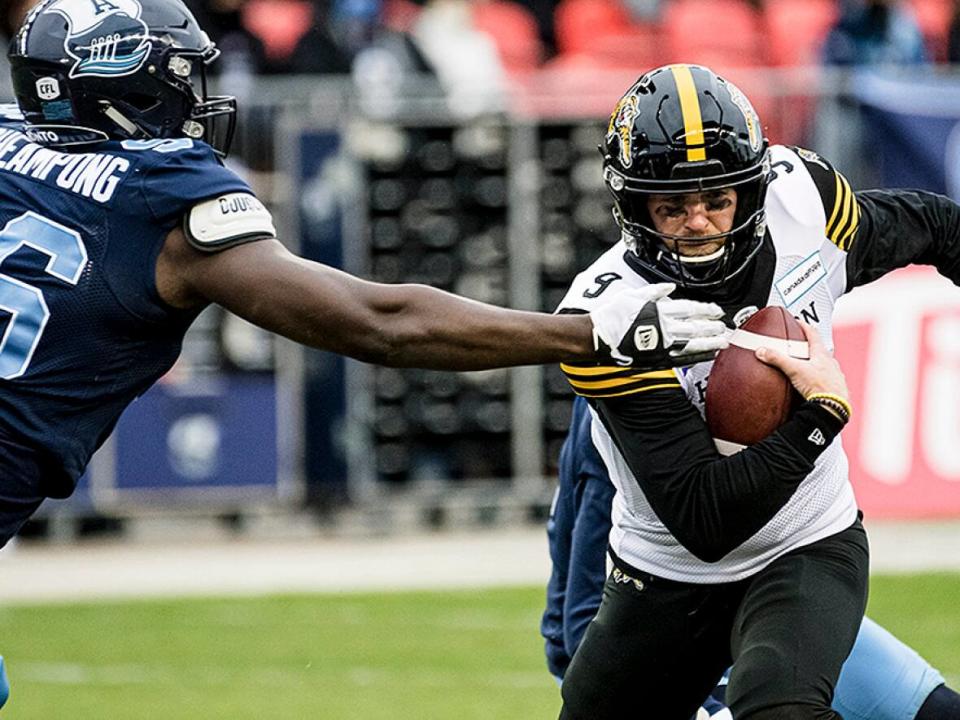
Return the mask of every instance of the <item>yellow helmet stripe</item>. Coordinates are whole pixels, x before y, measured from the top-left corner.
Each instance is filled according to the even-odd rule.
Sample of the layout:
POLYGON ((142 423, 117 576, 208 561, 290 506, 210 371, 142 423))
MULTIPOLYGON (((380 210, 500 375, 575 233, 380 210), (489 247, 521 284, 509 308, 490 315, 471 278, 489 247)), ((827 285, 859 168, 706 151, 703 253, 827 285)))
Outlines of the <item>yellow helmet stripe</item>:
POLYGON ((677 86, 685 130, 687 149, 687 161, 706 161, 705 141, 702 118, 696 86, 690 66, 686 65, 675 65, 670 68, 677 86))

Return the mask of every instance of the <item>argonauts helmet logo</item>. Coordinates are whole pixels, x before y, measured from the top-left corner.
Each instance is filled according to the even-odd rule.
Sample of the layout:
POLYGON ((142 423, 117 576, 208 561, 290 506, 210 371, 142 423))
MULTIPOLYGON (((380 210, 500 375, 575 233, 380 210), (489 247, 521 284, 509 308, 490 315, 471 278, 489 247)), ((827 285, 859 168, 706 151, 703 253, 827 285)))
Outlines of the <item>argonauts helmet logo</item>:
POLYGON ((133 74, 143 65, 152 48, 147 24, 141 20, 142 6, 138 0, 56 0, 47 9, 65 17, 69 28, 64 41, 65 50, 75 61, 69 72, 70 77, 92 76, 113 77, 133 74))

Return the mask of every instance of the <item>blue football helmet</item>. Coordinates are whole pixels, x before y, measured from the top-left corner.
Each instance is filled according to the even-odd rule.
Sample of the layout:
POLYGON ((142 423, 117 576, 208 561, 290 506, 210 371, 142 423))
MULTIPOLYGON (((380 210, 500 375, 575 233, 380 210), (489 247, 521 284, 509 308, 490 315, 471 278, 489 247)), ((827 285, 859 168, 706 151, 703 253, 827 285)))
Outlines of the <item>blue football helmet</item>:
POLYGON ((181 0, 43 0, 28 13, 9 50, 14 90, 32 140, 58 148, 85 145, 111 139, 147 139, 187 137, 205 141, 222 155, 227 155, 236 125, 236 100, 232 97, 207 95, 206 68, 220 53, 181 0))

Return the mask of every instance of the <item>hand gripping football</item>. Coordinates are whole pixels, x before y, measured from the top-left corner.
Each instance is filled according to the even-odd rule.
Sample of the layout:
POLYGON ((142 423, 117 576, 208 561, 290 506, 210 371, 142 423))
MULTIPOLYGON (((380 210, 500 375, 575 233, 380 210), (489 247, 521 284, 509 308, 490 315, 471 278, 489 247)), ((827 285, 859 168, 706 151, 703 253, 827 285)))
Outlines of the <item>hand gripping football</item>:
POLYGON ((758 311, 733 333, 728 348, 719 352, 709 376, 706 393, 706 422, 720 452, 726 455, 732 454, 767 437, 789 418, 802 399, 782 372, 762 362, 755 357, 754 351, 761 346, 775 348, 795 358, 809 359, 809 348, 800 324, 783 307, 771 306, 758 311))

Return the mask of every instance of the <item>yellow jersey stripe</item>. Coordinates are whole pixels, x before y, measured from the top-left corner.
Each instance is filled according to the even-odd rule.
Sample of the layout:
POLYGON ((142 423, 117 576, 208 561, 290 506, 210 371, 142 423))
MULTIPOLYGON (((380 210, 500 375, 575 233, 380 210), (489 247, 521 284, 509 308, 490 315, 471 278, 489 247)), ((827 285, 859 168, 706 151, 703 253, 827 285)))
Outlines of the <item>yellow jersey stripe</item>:
POLYGON ((859 204, 854 196, 853 204, 854 210, 853 217, 848 230, 842 236, 837 244, 840 250, 849 251, 852 242, 859 225, 860 213, 859 204))
POLYGON ((826 225, 828 236, 830 233, 830 229, 834 223, 842 205, 842 190, 841 177, 839 173, 835 172, 836 187, 835 192, 835 204, 831 215, 826 225))
POLYGON ((675 65, 670 68, 677 86, 685 130, 685 135, 687 147, 687 161, 706 161, 705 141, 702 118, 697 91, 692 72, 688 65, 675 65))
POLYGON ((847 180, 839 174, 844 194, 844 209, 841 219, 832 227, 828 227, 828 238, 842 250, 846 250, 849 243, 845 243, 853 234, 858 226, 860 214, 859 206, 855 196, 847 180))
POLYGON ((565 374, 581 378, 629 373, 645 378, 657 379, 664 378, 674 378, 676 373, 672 370, 662 370, 637 373, 635 369, 629 367, 611 366, 577 366, 565 363, 561 363, 560 367, 565 374))
POLYGON ((846 228, 848 220, 852 213, 852 202, 853 198, 845 179, 840 175, 843 195, 843 209, 839 219, 836 224, 829 228, 828 238, 835 244, 838 244, 839 237, 844 228, 846 228))
POLYGON ((667 384, 647 385, 618 392, 610 392, 604 393, 598 392, 594 393, 586 392, 580 392, 575 387, 574 392, 579 395, 586 397, 599 398, 605 398, 620 397, 632 394, 636 394, 659 389, 681 389, 680 383, 669 383, 667 384))
POLYGON ((586 390, 593 389, 603 389, 621 387, 633 384, 641 383, 658 382, 654 380, 649 380, 640 376, 633 376, 600 380, 583 381, 568 377, 568 381, 572 387, 586 390))

